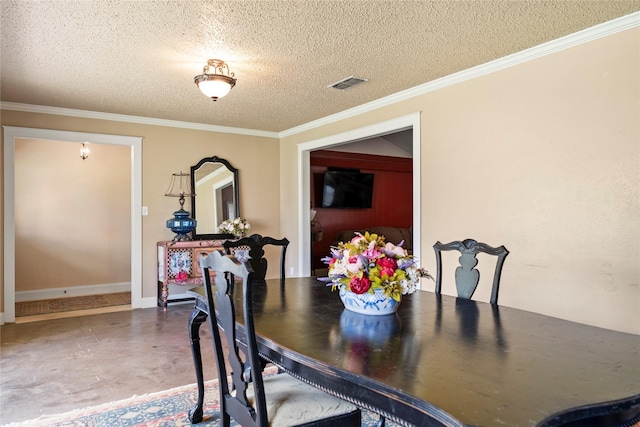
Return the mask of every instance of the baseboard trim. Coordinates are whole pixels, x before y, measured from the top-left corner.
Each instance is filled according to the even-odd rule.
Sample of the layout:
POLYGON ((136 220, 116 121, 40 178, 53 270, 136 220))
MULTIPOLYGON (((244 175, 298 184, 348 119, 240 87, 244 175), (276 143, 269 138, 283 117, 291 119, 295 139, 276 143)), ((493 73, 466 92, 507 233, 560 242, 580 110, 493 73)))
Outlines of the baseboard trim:
MULTIPOLYGON (((186 293, 182 294, 171 295, 172 299, 168 300, 170 305, 185 304, 194 304, 194 301, 192 299, 184 301, 171 301, 173 299, 192 298, 186 293)), ((158 307, 158 299, 155 297, 147 297, 142 299, 141 305, 141 309, 158 307)))
POLYGON ((146 297, 141 299, 141 307, 139 308, 148 308, 157 307, 157 301, 158 301, 156 297, 146 297))
POLYGON ((123 292, 127 292, 131 291, 131 282, 123 282, 119 283, 111 283, 94 285, 66 287, 15 292, 15 302, 20 302, 33 301, 57 298, 72 297, 94 295, 109 293, 123 292))

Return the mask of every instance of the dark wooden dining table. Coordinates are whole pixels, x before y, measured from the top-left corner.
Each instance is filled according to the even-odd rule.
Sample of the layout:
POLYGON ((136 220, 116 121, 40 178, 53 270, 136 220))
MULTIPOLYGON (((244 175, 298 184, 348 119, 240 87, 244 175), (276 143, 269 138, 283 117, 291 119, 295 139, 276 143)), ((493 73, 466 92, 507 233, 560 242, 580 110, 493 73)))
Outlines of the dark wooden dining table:
MULTIPOLYGON (((290 374, 403 425, 432 426, 542 426, 617 425, 633 417, 640 417, 640 336, 586 325, 522 310, 422 291, 404 297, 396 314, 385 316, 362 315, 345 310, 337 294, 314 277, 269 280, 253 287, 255 320, 261 356, 290 374)), ((197 300, 189 324, 196 375, 200 392, 197 405, 189 416, 193 423, 202 420, 203 381, 198 328, 208 317, 203 287, 190 291, 197 300)))

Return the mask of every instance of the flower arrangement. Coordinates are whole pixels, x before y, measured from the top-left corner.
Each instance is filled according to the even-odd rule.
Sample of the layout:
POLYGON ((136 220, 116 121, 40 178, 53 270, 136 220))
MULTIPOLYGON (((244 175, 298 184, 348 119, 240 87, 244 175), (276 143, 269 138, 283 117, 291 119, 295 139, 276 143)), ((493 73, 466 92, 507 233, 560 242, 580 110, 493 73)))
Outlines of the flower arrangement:
POLYGON ((385 295, 397 301, 404 295, 414 293, 420 277, 432 278, 427 271, 416 266, 416 259, 407 253, 406 249, 401 247, 404 241, 397 245, 384 241, 386 237, 367 233, 363 234, 358 233, 350 242, 340 242, 337 247, 331 247, 331 256, 322 259, 329 266, 327 278, 323 280, 332 282, 327 286, 332 286, 332 290, 339 289, 346 289, 356 294, 373 293, 375 289, 382 289, 385 295))
POLYGON ((236 236, 244 236, 250 229, 250 225, 246 219, 240 218, 236 218, 234 219, 229 219, 222 222, 218 227, 218 232, 226 234, 232 234, 236 236))

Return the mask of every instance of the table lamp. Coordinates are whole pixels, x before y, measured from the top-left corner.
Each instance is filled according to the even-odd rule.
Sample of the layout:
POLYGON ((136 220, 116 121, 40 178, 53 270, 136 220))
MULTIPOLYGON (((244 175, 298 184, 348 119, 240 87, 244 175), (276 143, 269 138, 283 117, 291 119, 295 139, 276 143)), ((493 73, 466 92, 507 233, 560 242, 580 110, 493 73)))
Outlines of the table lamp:
POLYGON ((174 218, 167 220, 166 224, 168 228, 172 230, 176 235, 172 241, 192 240, 187 234, 196 228, 197 221, 191 218, 189 212, 185 211, 183 207, 185 201, 185 197, 196 197, 191 188, 189 177, 191 175, 181 172, 177 173, 173 173, 169 187, 164 196, 173 197, 179 197, 180 209, 174 212, 174 218))

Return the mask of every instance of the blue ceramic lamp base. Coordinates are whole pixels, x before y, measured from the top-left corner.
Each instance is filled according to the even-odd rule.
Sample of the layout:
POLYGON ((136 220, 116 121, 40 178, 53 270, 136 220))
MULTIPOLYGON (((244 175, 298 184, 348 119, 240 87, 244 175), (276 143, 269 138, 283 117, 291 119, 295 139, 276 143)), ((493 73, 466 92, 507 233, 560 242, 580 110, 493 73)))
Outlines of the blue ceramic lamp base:
POLYGON ((167 220, 166 224, 168 228, 176 234, 173 240, 174 241, 192 240, 188 234, 196 228, 197 221, 189 217, 190 213, 182 209, 174 212, 174 218, 167 220))

